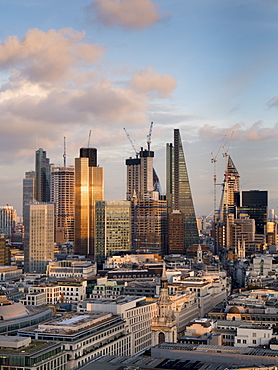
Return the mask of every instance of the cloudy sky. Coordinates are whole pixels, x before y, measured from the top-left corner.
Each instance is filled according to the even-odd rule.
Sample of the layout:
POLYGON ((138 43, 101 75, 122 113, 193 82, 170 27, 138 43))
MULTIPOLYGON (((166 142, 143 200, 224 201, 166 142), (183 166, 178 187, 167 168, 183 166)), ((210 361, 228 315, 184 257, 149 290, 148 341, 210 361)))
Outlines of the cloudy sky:
MULTIPOLYGON (((110 200, 125 199, 125 158, 135 155, 122 127, 127 129, 136 147, 146 146, 150 122, 153 121, 152 148, 155 152, 155 166, 165 191, 165 143, 173 141, 173 128, 179 128, 181 132, 195 206, 197 215, 210 213, 213 209, 213 181, 214 167, 210 159, 216 158, 217 183, 222 183, 225 164, 223 152, 229 152, 241 176, 241 190, 269 190, 269 205, 277 211, 278 201, 277 181, 278 95, 278 0, 77 0, 1 0, 0 13, 0 205, 11 204, 21 213, 22 181, 25 172, 34 169, 34 151, 42 146, 54 164, 63 164, 63 137, 67 137, 67 162, 72 165, 80 147, 88 145, 89 130, 92 130, 90 145, 98 148, 99 164, 105 168, 105 199, 110 200)), ((217 203, 221 186, 217 186, 217 203)))

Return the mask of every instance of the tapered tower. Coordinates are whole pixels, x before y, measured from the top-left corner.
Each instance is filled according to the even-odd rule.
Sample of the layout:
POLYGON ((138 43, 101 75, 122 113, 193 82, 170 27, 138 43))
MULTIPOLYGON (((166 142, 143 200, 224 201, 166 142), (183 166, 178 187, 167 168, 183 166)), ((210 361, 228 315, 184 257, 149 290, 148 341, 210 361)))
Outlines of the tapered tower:
POLYGON ((180 133, 178 129, 174 129, 174 144, 167 144, 166 151, 166 187, 167 194, 166 194, 169 213, 175 210, 179 210, 184 216, 184 247, 185 249, 193 244, 199 244, 199 239, 196 218, 187 170, 180 133))

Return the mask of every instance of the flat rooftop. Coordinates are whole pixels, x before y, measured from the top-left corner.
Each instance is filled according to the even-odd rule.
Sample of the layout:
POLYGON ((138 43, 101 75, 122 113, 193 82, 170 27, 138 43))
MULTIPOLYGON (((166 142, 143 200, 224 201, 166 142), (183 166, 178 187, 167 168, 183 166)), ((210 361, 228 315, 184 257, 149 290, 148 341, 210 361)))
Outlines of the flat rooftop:
POLYGON ((39 324, 38 329, 34 330, 40 332, 46 332, 44 331, 50 332, 54 330, 56 332, 63 331, 69 331, 73 332, 84 329, 88 327, 93 326, 103 321, 111 318, 113 314, 109 313, 95 312, 91 312, 89 313, 76 313, 70 314, 65 317, 57 318, 50 321, 46 323, 39 324))

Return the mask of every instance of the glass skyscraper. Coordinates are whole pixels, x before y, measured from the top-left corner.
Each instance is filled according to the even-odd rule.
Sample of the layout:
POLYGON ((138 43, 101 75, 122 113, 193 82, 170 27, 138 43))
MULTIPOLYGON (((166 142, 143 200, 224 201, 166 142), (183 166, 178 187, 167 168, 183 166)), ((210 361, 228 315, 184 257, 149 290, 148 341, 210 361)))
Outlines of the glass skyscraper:
POLYGON ((96 163, 96 148, 90 148, 86 151, 81 148, 80 153, 80 158, 75 158, 75 208, 74 231, 74 253, 94 257, 94 242, 95 220, 95 202, 104 200, 104 173, 102 167, 94 166, 96 163), (88 157, 84 157, 84 155, 88 155, 88 157))
POLYGON ((189 180, 181 138, 179 129, 174 129, 174 144, 167 144, 166 151, 166 195, 169 213, 175 210, 179 210, 184 216, 184 247, 185 249, 191 245, 199 243, 199 238, 195 213, 189 180))

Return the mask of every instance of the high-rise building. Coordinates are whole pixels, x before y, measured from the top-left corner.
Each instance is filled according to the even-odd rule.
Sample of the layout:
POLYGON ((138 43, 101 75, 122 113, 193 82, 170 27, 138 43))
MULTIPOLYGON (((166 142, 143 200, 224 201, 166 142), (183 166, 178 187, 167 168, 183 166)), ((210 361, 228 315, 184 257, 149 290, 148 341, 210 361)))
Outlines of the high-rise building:
POLYGON ((184 216, 184 249, 193 244, 199 244, 199 238, 195 213, 188 175, 179 128, 174 130, 174 144, 167 144, 166 151, 166 196, 168 207, 168 212, 170 213, 174 210, 179 210, 184 216))
POLYGON ((169 214, 168 215, 168 254, 176 254, 174 253, 183 254, 184 252, 184 215, 181 211, 177 210, 175 210, 169 214))
POLYGON ((250 190, 248 191, 242 191, 242 207, 240 207, 240 213, 247 213, 250 217, 250 218, 255 220, 256 228, 256 234, 265 234, 266 232, 267 219, 268 209, 268 191, 250 190))
POLYGON ((5 234, 7 238, 12 238, 12 234, 15 233, 16 220, 17 216, 16 211, 12 206, 7 205, 5 206, 0 207, 0 234, 5 234))
POLYGON ((35 201, 36 197, 36 191, 35 187, 36 179, 36 175, 35 171, 29 171, 25 173, 25 177, 23 180, 23 202, 22 206, 23 216, 23 225, 24 223, 24 217, 25 219, 24 210, 24 205, 29 203, 33 203, 35 201))
POLYGON ((25 222, 24 247, 24 272, 34 272, 45 273, 48 262, 54 258, 54 204, 48 203, 41 203, 37 202, 32 204, 26 204, 25 207, 26 208, 25 213, 26 217, 25 222))
POLYGON ((97 201, 95 205, 95 256, 97 261, 102 261, 105 257, 110 256, 118 252, 129 251, 131 250, 131 202, 127 201, 97 201))
POLYGON ((7 266, 11 264, 11 256, 10 249, 6 242, 6 235, 1 233, 0 234, 0 266, 7 266))
POLYGON ((55 242, 61 243, 70 242, 74 242, 74 166, 55 166, 51 165, 51 185, 50 200, 55 203, 55 212, 54 216, 55 220, 55 242))
POLYGON ((222 202, 220 210, 221 212, 221 221, 225 222, 225 217, 226 219, 227 214, 233 214, 236 218, 236 211, 240 204, 240 198, 239 194, 240 188, 240 176, 232 160, 230 154, 227 157, 226 169, 224 181, 224 186, 223 191, 222 202))
POLYGON ((50 165, 49 158, 46 157, 46 151, 45 151, 41 148, 40 148, 36 151, 35 162, 36 184, 36 200, 39 202, 49 202, 50 200, 50 165))
POLYGON ((135 200, 132 203, 132 246, 135 251, 141 252, 165 254, 167 250, 167 202, 164 200, 157 200, 153 199, 145 200, 135 200))
POLYGON ((130 158, 126 160, 127 170, 127 189, 126 200, 132 200, 134 196, 141 200, 145 199, 149 199, 153 197, 153 191, 159 189, 159 180, 157 175, 153 168, 153 164, 154 152, 150 150, 145 150, 144 151, 142 147, 139 153, 139 157, 135 158, 130 158))
POLYGON ((102 167, 96 166, 97 160, 97 153, 95 148, 80 148, 80 158, 75 158, 75 214, 74 237, 74 250, 76 254, 79 254, 94 257, 94 241, 95 219, 95 201, 100 201, 104 200, 104 172, 102 167))

